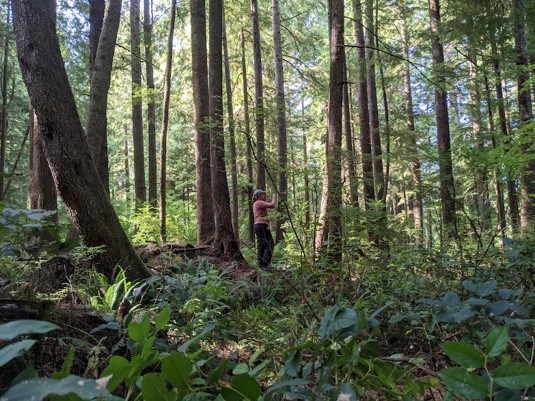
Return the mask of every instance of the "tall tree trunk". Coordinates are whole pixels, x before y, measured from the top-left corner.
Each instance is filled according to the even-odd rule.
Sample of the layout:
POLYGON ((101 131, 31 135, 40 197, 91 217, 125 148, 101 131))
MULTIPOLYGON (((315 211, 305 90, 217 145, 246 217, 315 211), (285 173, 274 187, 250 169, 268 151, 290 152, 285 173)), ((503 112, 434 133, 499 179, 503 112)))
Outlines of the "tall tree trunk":
POLYGON ((359 125, 360 131, 360 141, 362 162, 363 178, 363 193, 366 211, 372 208, 371 204, 375 199, 375 194, 373 172, 372 150, 367 95, 366 67, 365 46, 362 19, 362 6, 360 0, 353 0, 354 22, 357 62, 356 80, 358 84, 359 125))
MULTIPOLYGON (((514 176, 514 174, 510 169, 507 173, 507 185, 509 210, 512 228, 515 234, 520 228, 520 218, 518 186, 518 181, 514 176)), ((506 145, 506 151, 509 151, 508 146, 511 146, 512 136, 511 122, 509 114, 507 86, 505 78, 499 83, 503 92, 503 101, 502 103, 504 115, 505 116, 504 120, 507 130, 508 136, 503 140, 506 145)))
POLYGON ((255 114, 256 136, 257 181, 257 187, 266 190, 266 175, 265 144, 265 121, 263 95, 263 79, 262 75, 263 71, 262 64, 258 6, 258 0, 250 0, 251 13, 253 32, 253 50, 255 81, 255 114))
MULTIPOLYGON (((525 28, 525 4, 519 0, 512 0, 513 4, 513 27, 515 40, 516 63, 518 68, 517 83, 517 98, 519 110, 520 126, 521 130, 532 118, 532 106, 529 82, 530 75, 527 48, 527 42, 525 28)), ((522 153, 526 155, 527 163, 522 172, 520 177, 521 191, 521 228, 525 233, 532 224, 535 217, 535 152, 533 149, 535 142, 532 137, 529 140, 525 134, 520 137, 526 136, 521 146, 522 153)))
POLYGON ((29 209, 37 209, 51 211, 57 210, 57 193, 53 178, 44 153, 42 145, 42 138, 49 134, 38 122, 33 107, 29 106, 29 125, 30 147, 29 172, 28 195, 27 204, 29 209))
POLYGON ((28 128, 27 128, 20 147, 16 158, 13 164, 12 163, 11 171, 9 174, 9 178, 6 183, 4 187, 4 191, 3 195, 5 199, 6 198, 10 188, 12 181, 13 178, 18 167, 18 164, 23 154, 25 149, 26 143, 27 142, 30 130, 30 129, 29 125, 28 128))
POLYGON ((167 135, 168 131, 169 114, 170 104, 171 81, 172 65, 173 43, 176 15, 176 0, 172 0, 171 7, 171 14, 168 41, 166 65, 164 80, 164 93, 162 119, 161 136, 160 169, 160 237, 162 242, 167 242, 166 216, 166 178, 167 135))
MULTIPOLYGON (((386 208, 386 200, 388 192, 388 188, 390 179, 390 155, 391 133, 389 109, 388 95, 386 89, 386 84, 384 75, 384 71, 380 55, 380 52, 377 52, 377 56, 383 101, 384 114, 385 120, 385 126, 384 133, 386 145, 385 146, 386 159, 385 164, 385 169, 383 181, 382 201, 386 208)), ((378 32, 376 28, 376 46, 379 48, 378 32)), ((376 12, 378 15, 378 5, 376 8, 376 12)))
MULTIPOLYGON (((57 211, 57 193, 53 178, 44 153, 41 141, 47 133, 46 129, 39 125, 34 111, 30 104, 29 111, 29 124, 30 146, 29 175, 27 199, 27 205, 28 209, 36 209, 48 211, 57 211)), ((33 230, 26 238, 26 242, 30 243, 38 249, 42 248, 43 244, 54 241, 54 237, 46 230, 33 230)), ((57 226, 58 219, 57 213, 45 219, 57 226)))
MULTIPOLYGON (((505 235, 506 225, 506 218, 504 200, 501 178, 502 175, 499 168, 495 167, 495 172, 496 203, 498 220, 498 225, 501 235, 505 235)), ((488 117, 488 129, 491 134, 491 142, 493 150, 497 148, 497 142, 495 132, 495 128, 494 115, 489 82, 486 70, 484 70, 485 94, 488 117)))
POLYGON ((404 14, 401 23, 401 29, 404 63, 403 72, 405 99, 406 123, 407 121, 408 137, 407 146, 409 158, 411 165, 412 187, 414 193, 413 197, 412 210, 414 221, 414 227, 417 231, 416 237, 417 241, 423 235, 423 200, 421 188, 422 184, 420 162, 418 155, 418 148, 417 144, 414 117, 410 68, 409 39, 406 27, 406 17, 404 14))
POLYGON ((277 205, 277 209, 279 213, 276 225, 276 236, 275 240, 278 244, 283 238, 282 224, 286 221, 287 190, 288 186, 287 179, 287 134, 286 111, 286 103, 284 85, 282 45, 280 22, 280 9, 279 0, 272 0, 272 17, 274 45, 275 73, 276 98, 277 110, 277 132, 279 173, 278 176, 278 185, 279 199, 277 205))
POLYGON ((155 127, 156 113, 154 83, 153 61, 152 50, 152 28, 151 5, 151 0, 144 0, 144 17, 143 21, 144 41, 145 52, 146 82, 148 91, 147 96, 148 141, 148 199, 151 206, 156 207, 157 201, 157 168, 156 145, 156 127, 155 127))
POLYGON ((90 34, 91 63, 90 68, 90 96, 87 127, 86 132, 90 149, 93 159, 105 188, 109 196, 109 179, 107 145, 107 109, 108 93, 111 81, 112 67, 121 11, 122 0, 110 0, 102 11, 102 4, 96 0, 92 0, 91 7, 97 8, 91 12, 92 24, 90 34))
POLYGON ((250 127, 249 103, 247 77, 244 33, 242 29, 241 36, 241 42, 242 58, 241 62, 242 68, 242 78, 244 105, 244 125, 246 140, 246 158, 248 183, 246 189, 248 201, 248 238, 251 243, 254 242, 254 230, 253 232, 254 219, 252 203, 253 190, 253 181, 252 148, 251 132, 250 127))
POLYGON ((444 53, 442 44, 439 35, 440 13, 440 7, 439 0, 429 0, 429 10, 431 34, 433 65, 434 75, 436 80, 434 92, 435 96, 435 108, 436 116, 440 179, 440 189, 442 212, 442 220, 447 238, 457 237, 456 208, 455 193, 449 123, 449 117, 447 105, 447 93, 445 89, 445 81, 443 68, 444 60, 444 53))
POLYGON ((89 35, 89 56, 90 78, 91 79, 93 73, 95 60, 96 58, 98 47, 99 42, 102 31, 105 12, 106 6, 106 0, 90 0, 89 21, 90 26, 89 35))
MULTIPOLYGON (((305 216, 305 226, 306 228, 310 227, 311 217, 311 203, 310 192, 309 173, 307 141, 307 137, 305 129, 303 127, 303 147, 304 181, 304 198, 306 203, 305 216)), ((305 112, 304 97, 301 97, 301 115, 304 121, 305 112)))
POLYGON ((330 34, 330 64, 329 87, 328 122, 328 131, 326 149, 326 173, 324 177, 324 195, 322 199, 319 230, 316 240, 316 249, 320 250, 320 255, 324 255, 334 262, 340 262, 342 258, 342 221, 341 217, 342 195, 341 162, 342 119, 343 83, 343 72, 345 61, 344 34, 344 0, 329 0, 331 13, 329 30, 330 34))
POLYGON ((375 34, 373 4, 374 0, 365 0, 366 10, 365 14, 366 18, 366 33, 365 37, 366 49, 366 69, 368 100, 371 144, 372 150, 374 179, 375 187, 375 199, 379 201, 383 201, 384 189, 384 174, 382 158, 382 152, 379 119, 377 95, 375 61, 375 34))
MULTIPOLYGON (((4 39, 3 48, 2 78, 1 85, 1 94, 2 100, 0 114, 0 201, 4 200, 4 178, 7 137, 8 119, 8 105, 7 92, 9 64, 8 62, 9 48, 9 35, 6 34, 4 39)), ((9 26, 10 22, 10 14, 11 6, 9 1, 8 1, 6 13, 6 25, 9 26)))
POLYGON ((192 72, 193 96, 195 112, 195 150, 197 205, 197 224, 198 228, 197 239, 199 244, 207 245, 212 242, 215 230, 214 211, 212 203, 210 145, 209 110, 208 69, 207 64, 206 13, 204 0, 190 0, 191 18, 192 52, 192 72))
MULTIPOLYGON (((507 147, 510 143, 508 119, 505 106, 504 91, 502 85, 501 73, 495 37, 493 33, 489 34, 493 58, 493 66, 498 112, 499 123, 502 136, 501 140, 507 147)), ((520 224, 520 220, 516 187, 516 183, 509 169, 505 171, 508 196, 509 215, 511 223, 512 233, 517 232, 520 224)))
POLYGON ((232 207, 232 224, 235 239, 239 242, 239 209, 238 186, 237 161, 237 157, 235 135, 235 127, 233 101, 231 77, 230 70, 226 26, 225 13, 223 8, 223 44, 225 76, 225 83, 227 103, 228 124, 229 136, 230 160, 232 191, 231 201, 232 207))
POLYGON ((132 87, 132 127, 134 151, 134 174, 136 203, 147 201, 146 190, 144 152, 143 123, 142 99, 141 88, 142 90, 141 67, 140 38, 140 0, 130 0, 130 19, 131 41, 131 65, 132 87))
POLYGON ((241 253, 233 232, 230 201, 225 162, 225 149, 223 125, 223 71, 222 48, 223 20, 223 0, 210 0, 209 13, 209 106, 211 134, 211 160, 212 164, 211 175, 212 197, 214 207, 215 225, 215 239, 213 245, 216 252, 218 254, 240 259, 241 253))
MULTIPOLYGON (((470 95, 471 105, 470 110, 471 114, 472 138, 474 148, 478 155, 482 154, 485 150, 482 134, 481 98, 479 89, 477 57, 469 49, 470 64, 469 68, 471 81, 470 95)), ((489 228, 491 221, 490 210, 488 204, 488 169, 479 162, 475 172, 475 186, 477 214, 479 218, 481 229, 489 228)))
POLYGON ((124 129, 124 136, 125 134, 124 143, 124 166, 125 172, 124 170, 125 176, 125 199, 127 202, 129 198, 130 188, 130 179, 129 144, 129 137, 127 124, 125 122, 124 129))
POLYGON ((57 189, 63 200, 70 216, 87 246, 105 246, 104 251, 97 256, 97 268, 110 279, 114 276, 116 265, 124 266, 127 277, 131 280, 148 277, 150 273, 135 252, 121 226, 100 179, 92 158, 78 114, 61 55, 55 28, 54 8, 47 2, 30 2, 22 0, 14 0, 13 4, 15 33, 20 66, 25 83, 40 126, 46 128, 46 133, 41 137, 43 149, 57 189))
POLYGON ((347 156, 346 155, 347 171, 349 185, 350 205, 354 207, 358 207, 358 187, 356 166, 355 159, 355 152, 353 144, 353 138, 350 106, 351 100, 349 92, 349 85, 347 63, 347 57, 345 60, 343 82, 344 82, 343 93, 343 117, 344 125, 345 141, 347 156))

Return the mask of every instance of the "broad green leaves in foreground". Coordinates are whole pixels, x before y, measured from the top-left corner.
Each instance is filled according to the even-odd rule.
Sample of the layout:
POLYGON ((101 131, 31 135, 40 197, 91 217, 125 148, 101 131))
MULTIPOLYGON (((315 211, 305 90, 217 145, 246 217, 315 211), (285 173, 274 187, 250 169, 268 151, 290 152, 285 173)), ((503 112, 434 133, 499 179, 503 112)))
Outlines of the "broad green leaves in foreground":
POLYGON ((492 398, 502 400, 519 399, 520 395, 519 391, 535 386, 535 367, 523 362, 516 362, 501 364, 493 372, 491 367, 495 365, 494 358, 503 354, 507 347, 509 340, 509 335, 506 327, 499 327, 491 330, 483 341, 484 353, 473 346, 463 342, 454 342, 443 344, 442 348, 445 354, 460 366, 443 370, 440 375, 444 383, 449 390, 468 399, 483 399, 492 398))

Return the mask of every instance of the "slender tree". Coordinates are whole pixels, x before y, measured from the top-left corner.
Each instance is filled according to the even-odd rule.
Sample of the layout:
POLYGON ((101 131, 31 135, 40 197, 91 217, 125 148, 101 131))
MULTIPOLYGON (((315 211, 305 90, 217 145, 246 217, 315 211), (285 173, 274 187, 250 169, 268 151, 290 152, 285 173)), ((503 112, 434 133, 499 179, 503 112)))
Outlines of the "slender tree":
POLYGON ((445 89, 445 81, 443 68, 444 60, 444 55, 443 46, 440 40, 439 32, 440 18, 440 5, 439 0, 429 0, 429 14, 430 20, 432 52, 434 76, 436 81, 434 89, 438 147, 440 178, 440 189, 442 212, 442 221, 447 237, 457 236, 455 189, 454 183, 449 122, 449 117, 447 105, 447 93, 445 89))
POLYGON ((343 72, 345 61, 344 34, 344 0, 330 0, 330 62, 328 116, 328 131, 326 149, 326 165, 323 188, 322 204, 320 214, 320 223, 316 240, 316 248, 319 252, 335 262, 340 262, 342 257, 342 222, 341 217, 342 195, 341 162, 342 122, 343 80, 343 72))
POLYGON ((420 237, 423 229, 423 202, 421 189, 422 185, 420 162, 418 155, 418 151, 414 118, 411 79, 410 70, 409 39, 406 24, 406 16, 402 10, 401 27, 401 31, 404 62, 403 74, 404 84, 406 121, 408 134, 407 148, 410 160, 411 166, 412 185, 414 194, 412 200, 412 211, 414 222, 414 227, 418 233, 416 237, 420 237))
POLYGON ((148 161, 148 199, 151 206, 156 207, 157 199, 157 168, 156 145, 156 129, 155 125, 156 115, 156 109, 154 83, 154 74, 152 48, 152 33, 151 0, 144 0, 144 10, 143 27, 144 39, 145 57, 147 96, 147 105, 148 161))
POLYGON ((65 69, 55 28, 55 2, 29 2, 22 0, 13 0, 14 26, 19 62, 25 83, 40 126, 46 128, 46 133, 41 137, 42 145, 56 187, 64 202, 69 214, 87 246, 104 246, 104 251, 97 256, 97 268, 110 279, 114 276, 116 265, 124 266, 127 277, 131 280, 147 277, 150 273, 135 252, 121 226, 94 165, 76 107, 65 69))
POLYGON ((242 69, 242 78, 244 105, 243 103, 244 111, 244 128, 246 140, 246 159, 248 183, 246 188, 248 208, 248 237, 250 242, 254 242, 254 233, 253 229, 254 221, 252 202, 253 192, 253 180, 252 145, 250 125, 249 102, 246 62, 245 47, 245 39, 243 29, 241 35, 241 43, 242 57, 241 61, 242 69))
POLYGON ((176 15, 176 0, 172 0, 171 7, 171 14, 169 31, 165 74, 164 79, 164 93, 162 119, 161 136, 160 169, 160 237, 163 243, 167 241, 166 216, 166 208, 167 204, 166 197, 167 192, 166 188, 167 156, 167 139, 169 119, 171 82, 173 47, 173 43, 176 15))
POLYGON ((142 96, 141 91, 142 80, 141 77, 140 29, 140 0, 130 0, 130 22, 131 44, 131 50, 132 102, 132 130, 134 150, 134 182, 136 202, 144 202, 147 200, 146 189, 144 151, 143 126, 142 96))
MULTIPOLYGON (((500 168, 495 168, 495 180, 496 200, 496 204, 498 220, 498 225, 501 235, 505 235, 506 225, 506 218, 505 207, 500 168)), ((486 70, 484 70, 485 93, 485 97, 487 108, 488 120, 487 124, 490 134, 491 144, 493 149, 497 149, 498 143, 495 133, 495 127, 493 105, 491 97, 491 91, 489 83, 488 74, 486 70)))
POLYGON ((276 101, 277 109, 277 134, 279 171, 278 172, 278 190, 280 198, 278 204, 279 217, 277 218, 275 242, 280 242, 283 238, 283 233, 282 226, 286 219, 287 191, 288 184, 287 181, 287 134, 286 111, 286 102, 284 85, 283 62, 280 13, 280 7, 279 0, 272 0, 272 19, 274 46, 275 72, 276 101))
MULTIPOLYGON (((0 201, 2 201, 4 197, 4 178, 7 137, 8 103, 7 93, 9 65, 8 61, 9 49, 9 35, 5 35, 3 46, 2 80, 1 81, 1 94, 2 100, 0 114, 0 201)), ((9 0, 7 6, 6 18, 7 26, 10 22, 10 12, 11 8, 9 0)))
POLYGON ((366 33, 365 37, 366 51, 366 71, 369 115, 370 133, 375 189, 375 199, 379 201, 383 201, 385 191, 384 180, 384 175, 379 118, 376 78, 375 43, 375 29, 373 7, 374 0, 365 0, 366 33))
POLYGON ((197 224, 198 228, 197 239, 199 244, 207 245, 212 242, 215 230, 214 211, 212 202, 211 187, 210 132, 208 121, 209 117, 209 100, 206 37, 206 13, 204 0, 190 0, 192 51, 192 72, 193 96, 195 112, 195 154, 196 176, 197 206, 197 224))
MULTIPOLYGON (((492 55, 492 66, 494 74, 495 89, 497 102, 499 123, 501 135, 501 141, 508 147, 510 140, 508 124, 508 118, 506 112, 504 92, 502 85, 502 81, 500 65, 494 33, 490 32, 489 36, 490 40, 492 55)), ((505 172, 506 178, 507 193, 509 210, 509 216, 511 223, 511 227, 513 232, 517 231, 520 224, 520 219, 518 207, 518 203, 515 180, 508 168, 505 172)))
MULTIPOLYGON (((527 48, 527 43, 525 21, 525 6, 521 0, 512 0, 513 8, 513 24, 515 44, 516 62, 518 68, 517 77, 517 98, 519 110, 520 126, 521 130, 532 118, 532 109, 531 94, 529 84, 529 62, 527 48)), ((530 227, 535 217, 535 152, 532 148, 535 143, 533 139, 524 138, 521 147, 522 153, 526 155, 527 162, 521 174, 520 180, 521 188, 521 228, 525 231, 530 227)))
POLYGON ((362 19, 362 6, 360 0, 353 0, 354 24, 357 59, 357 63, 356 80, 358 84, 358 95, 360 140, 362 162, 363 180, 363 193, 366 211, 371 208, 371 204, 375 199, 373 171, 372 151, 368 105, 368 93, 366 76, 365 44, 364 39, 362 19))
MULTIPOLYGON (((481 154, 484 152, 484 143, 482 130, 481 97, 479 87, 479 68, 476 56, 470 48, 469 61, 469 71, 471 79, 470 98, 470 108, 472 131, 472 140, 475 151, 481 154)), ((476 206, 479 218, 481 228, 488 228, 490 225, 490 210, 488 202, 488 172, 486 167, 481 163, 476 161, 477 165, 475 173, 475 184, 476 206)))
POLYGON ((349 184, 350 205, 358 208, 358 187, 356 165, 355 161, 356 157, 353 144, 353 134, 351 117, 350 96, 347 63, 347 57, 345 57, 344 74, 343 79, 344 83, 343 90, 343 113, 344 131, 346 150, 346 157, 347 173, 349 184))
POLYGON ((109 0, 104 11, 99 1, 93 0, 90 6, 97 8, 91 12, 93 22, 90 32, 90 47, 92 51, 90 57, 91 62, 90 67, 90 96, 88 117, 86 133, 93 159, 106 190, 109 195, 109 184, 107 144, 107 112, 108 92, 110 87, 112 67, 121 11, 121 0, 109 0))
POLYGON ((253 33, 253 50, 255 85, 255 115, 256 137, 256 148, 257 170, 257 187, 265 189, 266 185, 265 152, 265 126, 263 84, 263 73, 261 51, 261 47, 259 21, 258 0, 250 0, 251 14, 253 33))
POLYGON ((239 208, 238 187, 237 156, 235 136, 235 126, 232 88, 230 68, 228 48, 226 28, 225 12, 223 8, 223 50, 225 78, 225 83, 227 107, 229 139, 230 157, 230 163, 232 190, 231 200, 232 208, 232 224, 235 239, 239 242, 239 208))

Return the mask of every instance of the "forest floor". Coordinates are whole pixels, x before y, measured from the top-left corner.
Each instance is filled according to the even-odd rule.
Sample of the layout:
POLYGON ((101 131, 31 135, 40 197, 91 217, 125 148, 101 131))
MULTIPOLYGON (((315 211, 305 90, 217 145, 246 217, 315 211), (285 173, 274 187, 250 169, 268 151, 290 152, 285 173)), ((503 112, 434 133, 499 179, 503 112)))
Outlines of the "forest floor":
MULTIPOLYGON (((69 285, 74 276, 75 264, 70 256, 57 256, 49 259, 33 272, 26 284, 18 289, 15 295, 3 296, 4 291, 0 286, 0 324, 17 319, 35 319, 51 321, 61 327, 61 332, 53 332, 53 336, 44 336, 33 350, 29 360, 17 358, 0 370, 0 394, 5 392, 14 378, 30 364, 43 376, 48 376, 64 368, 65 361, 71 359, 70 373, 85 377, 97 378, 107 365, 110 357, 114 355, 130 357, 127 345, 128 336, 124 330, 118 329, 112 322, 116 319, 120 320, 125 311, 119 308, 114 317, 108 319, 93 308, 82 303, 76 291, 69 290, 69 285)), ((209 248, 171 243, 159 246, 152 242, 137 249, 140 256, 154 274, 164 274, 175 257, 194 260, 202 258, 220 270, 224 270, 230 280, 246 279, 256 284, 260 284, 260 275, 258 270, 245 261, 238 262, 218 257, 210 253, 209 248)), ((226 355, 234 355, 235 360, 246 363, 251 353, 236 350, 229 344, 218 350, 219 357, 224 359, 226 355)), ((428 389, 419 399, 438 401, 442 400, 442 392, 435 389, 428 389)), ((381 395, 370 392, 366 399, 379 401, 385 399, 381 395)), ((423 368, 421 377, 437 375, 432 369, 423 368)), ((409 346, 406 344, 392 344, 392 348, 409 346)))

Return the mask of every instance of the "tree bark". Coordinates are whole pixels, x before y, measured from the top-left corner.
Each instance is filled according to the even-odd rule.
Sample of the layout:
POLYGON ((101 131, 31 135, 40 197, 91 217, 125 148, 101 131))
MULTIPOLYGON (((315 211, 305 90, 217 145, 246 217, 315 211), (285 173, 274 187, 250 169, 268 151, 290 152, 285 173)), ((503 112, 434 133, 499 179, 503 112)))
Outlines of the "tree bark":
POLYGON ((144 149, 143 126, 142 96, 141 92, 142 86, 141 72, 140 33, 140 0, 130 0, 130 19, 131 41, 131 51, 132 101, 132 127, 134 154, 134 181, 136 204, 147 201, 146 188, 145 172, 144 149))
POLYGON ((382 202, 385 190, 384 183, 384 171, 383 166, 381 140, 378 109, 375 62, 375 29, 374 25, 373 0, 366 0, 366 10, 365 14, 366 18, 366 33, 365 37, 366 49, 366 71, 369 115, 370 133, 375 190, 375 199, 382 202))
POLYGON ((25 83, 40 126, 45 130, 46 134, 42 136, 42 146, 57 189, 63 200, 70 216, 87 246, 105 246, 104 251, 97 256, 97 268, 110 279, 114 276, 116 265, 124 266, 127 277, 131 280, 147 277, 151 274, 134 251, 119 222, 96 170, 80 121, 61 55, 59 44, 55 29, 54 9, 44 2, 30 2, 22 0, 15 0, 13 4, 15 32, 19 62, 25 83))
MULTIPOLYGON (((472 140, 474 148, 478 155, 482 154, 485 150, 482 134, 481 98, 479 88, 477 59, 470 48, 469 52, 470 62, 469 71, 471 79, 470 97, 471 103, 470 107, 472 131, 472 140)), ((476 209, 480 224, 480 229, 486 229, 490 227, 491 223, 490 209, 488 203, 489 194, 488 191, 488 169, 478 161, 475 174, 476 209)))
POLYGON ((442 220, 447 238, 457 237, 456 207, 455 194, 451 148, 451 144, 449 124, 449 117, 447 105, 447 93, 444 87, 445 81, 443 69, 444 59, 444 53, 442 44, 439 35, 440 13, 440 7, 439 0, 429 0, 429 10, 431 33, 432 52, 434 76, 436 80, 434 92, 435 98, 435 108, 437 129, 438 153, 439 157, 440 189, 442 213, 442 220))
POLYGON ((225 148, 223 126, 223 71, 222 48, 223 20, 223 0, 210 0, 209 13, 209 65, 210 69, 209 80, 209 105, 211 136, 211 159, 212 165, 211 174, 212 196, 215 220, 215 237, 213 245, 217 254, 226 256, 241 260, 241 253, 233 232, 229 193, 225 162, 225 148))
POLYGON ((275 71, 276 102, 277 108, 277 132, 278 154, 278 185, 279 199, 277 203, 277 209, 279 214, 279 218, 277 218, 275 239, 276 243, 280 242, 283 238, 283 231, 282 226, 286 220, 287 195, 288 184, 286 172, 287 168, 287 134, 286 111, 286 104, 284 84, 282 44, 280 21, 280 9, 279 0, 272 0, 272 22, 273 28, 275 71))
POLYGON ((258 0, 250 0, 251 13, 253 32, 253 50, 255 81, 255 114, 256 136, 256 148, 257 170, 257 187, 266 190, 265 147, 265 121, 263 95, 263 79, 262 75, 263 71, 262 64, 260 34, 259 21, 258 0))
MULTIPOLYGON (((0 201, 4 200, 4 180, 5 162, 7 138, 8 118, 8 105, 7 92, 9 65, 8 61, 9 49, 9 35, 5 35, 3 46, 2 80, 1 83, 1 93, 2 101, 0 113, 0 201)), ((11 8, 10 3, 8 0, 6 16, 6 25, 10 25, 10 14, 11 8)))
POLYGON ((109 196, 109 179, 107 145, 107 109, 108 93, 111 81, 111 74, 116 42, 120 19, 122 0, 110 0, 104 11, 99 1, 93 0, 90 5, 97 8, 91 12, 93 24, 90 33, 90 50, 96 52, 90 58, 91 62, 90 69, 90 96, 87 127, 86 132, 90 149, 100 177, 109 196))
MULTIPOLYGON (((498 225, 501 235, 505 235, 506 225, 506 217, 502 185, 500 168, 496 167, 495 170, 495 180, 496 200, 496 204, 498 220, 498 225)), ((488 129, 491 134, 491 142, 493 150, 497 148, 497 142, 495 132, 495 127, 493 107, 487 71, 484 69, 485 91, 485 96, 487 105, 488 121, 488 129)))
POLYGON ((366 211, 372 208, 371 204, 375 199, 375 194, 373 172, 372 150, 369 118, 367 93, 368 93, 366 77, 366 68, 365 45, 363 32, 362 15, 362 8, 360 0, 353 0, 354 22, 357 62, 356 80, 358 84, 359 127, 360 129, 360 138, 363 176, 363 193, 366 211))
POLYGON ((229 136, 230 160, 232 191, 231 201, 232 209, 232 224, 235 239, 239 242, 239 209, 238 186, 237 161, 235 134, 235 127, 233 101, 231 77, 230 70, 226 26, 225 13, 223 8, 223 43, 225 78, 225 82, 227 105, 228 124, 229 136))
POLYGON ((347 59, 345 58, 343 82, 344 82, 343 91, 343 114, 344 128, 346 151, 347 152, 346 156, 347 172, 349 184, 349 189, 350 205, 353 207, 358 207, 358 187, 356 166, 355 159, 355 152, 353 144, 353 137, 351 115, 350 105, 351 99, 349 92, 349 85, 347 63, 347 59))
MULTIPOLYGON (((532 119, 532 104, 529 83, 529 65, 527 49, 527 41, 525 29, 525 6, 521 0, 513 0, 513 26, 515 41, 516 64, 518 68, 517 83, 517 99, 519 110, 520 130, 532 119)), ((521 151, 526 157, 527 162, 520 176, 521 196, 521 228, 525 233, 531 227, 535 216, 535 152, 533 148, 535 141, 526 137, 521 146, 521 151)), ((526 134, 520 136, 523 138, 526 134)))
POLYGON ((334 262, 340 262, 342 258, 342 221, 341 217, 342 195, 341 162, 342 119, 343 83, 343 72, 345 61, 344 34, 344 0, 330 0, 331 22, 329 27, 330 37, 330 64, 329 87, 328 122, 328 131, 326 149, 326 173, 324 179, 324 195, 322 201, 319 230, 316 240, 316 247, 322 256, 326 256, 334 262))
POLYGON ((170 103, 171 81, 172 65, 173 43, 176 15, 176 0, 172 0, 171 7, 171 14, 169 31, 165 74, 164 79, 164 92, 162 118, 161 137, 160 168, 160 236, 162 242, 167 242, 166 217, 166 183, 167 179, 166 172, 167 140, 170 103))
POLYGON ((248 202, 248 239, 252 244, 254 241, 254 230, 253 232, 254 219, 252 203, 252 198, 254 189, 252 185, 254 181, 253 175, 252 154, 252 146, 250 125, 249 104, 246 63, 245 48, 245 42, 244 33, 242 29, 241 36, 241 42, 242 58, 241 62, 242 66, 242 77, 244 105, 244 125, 246 140, 246 158, 248 182, 246 190, 248 202))
POLYGON ((144 0, 144 13, 143 26, 144 36, 145 58, 147 94, 148 144, 148 200, 151 206, 156 207, 157 203, 157 168, 156 145, 156 126, 155 128, 156 114, 155 97, 156 97, 154 81, 152 45, 152 28, 151 5, 151 0, 144 0))
POLYGON ((408 134, 407 148, 411 165, 412 187, 414 193, 413 197, 412 208, 414 223, 414 227, 417 231, 416 238, 421 238, 423 231, 423 203, 421 187, 422 185, 420 162, 418 154, 414 116, 410 70, 409 39, 406 27, 406 18, 404 14, 401 20, 401 32, 402 38, 403 56, 406 61, 404 62, 403 75, 404 83, 405 101, 406 119, 408 134))
POLYGON ((42 138, 49 133, 38 124, 37 117, 33 109, 30 104, 29 111, 29 123, 30 148, 29 171, 28 196, 27 203, 29 209, 37 209, 51 211, 57 210, 57 193, 53 178, 44 153, 42 145, 42 138))
POLYGON ((192 52, 192 72, 193 96, 195 112, 195 152, 196 174, 197 206, 197 223, 198 229, 197 238, 199 245, 208 245, 213 241, 215 228, 214 211, 212 202, 211 185, 210 135, 209 122, 209 99, 206 39, 206 13, 204 0, 190 0, 191 18, 192 52))

